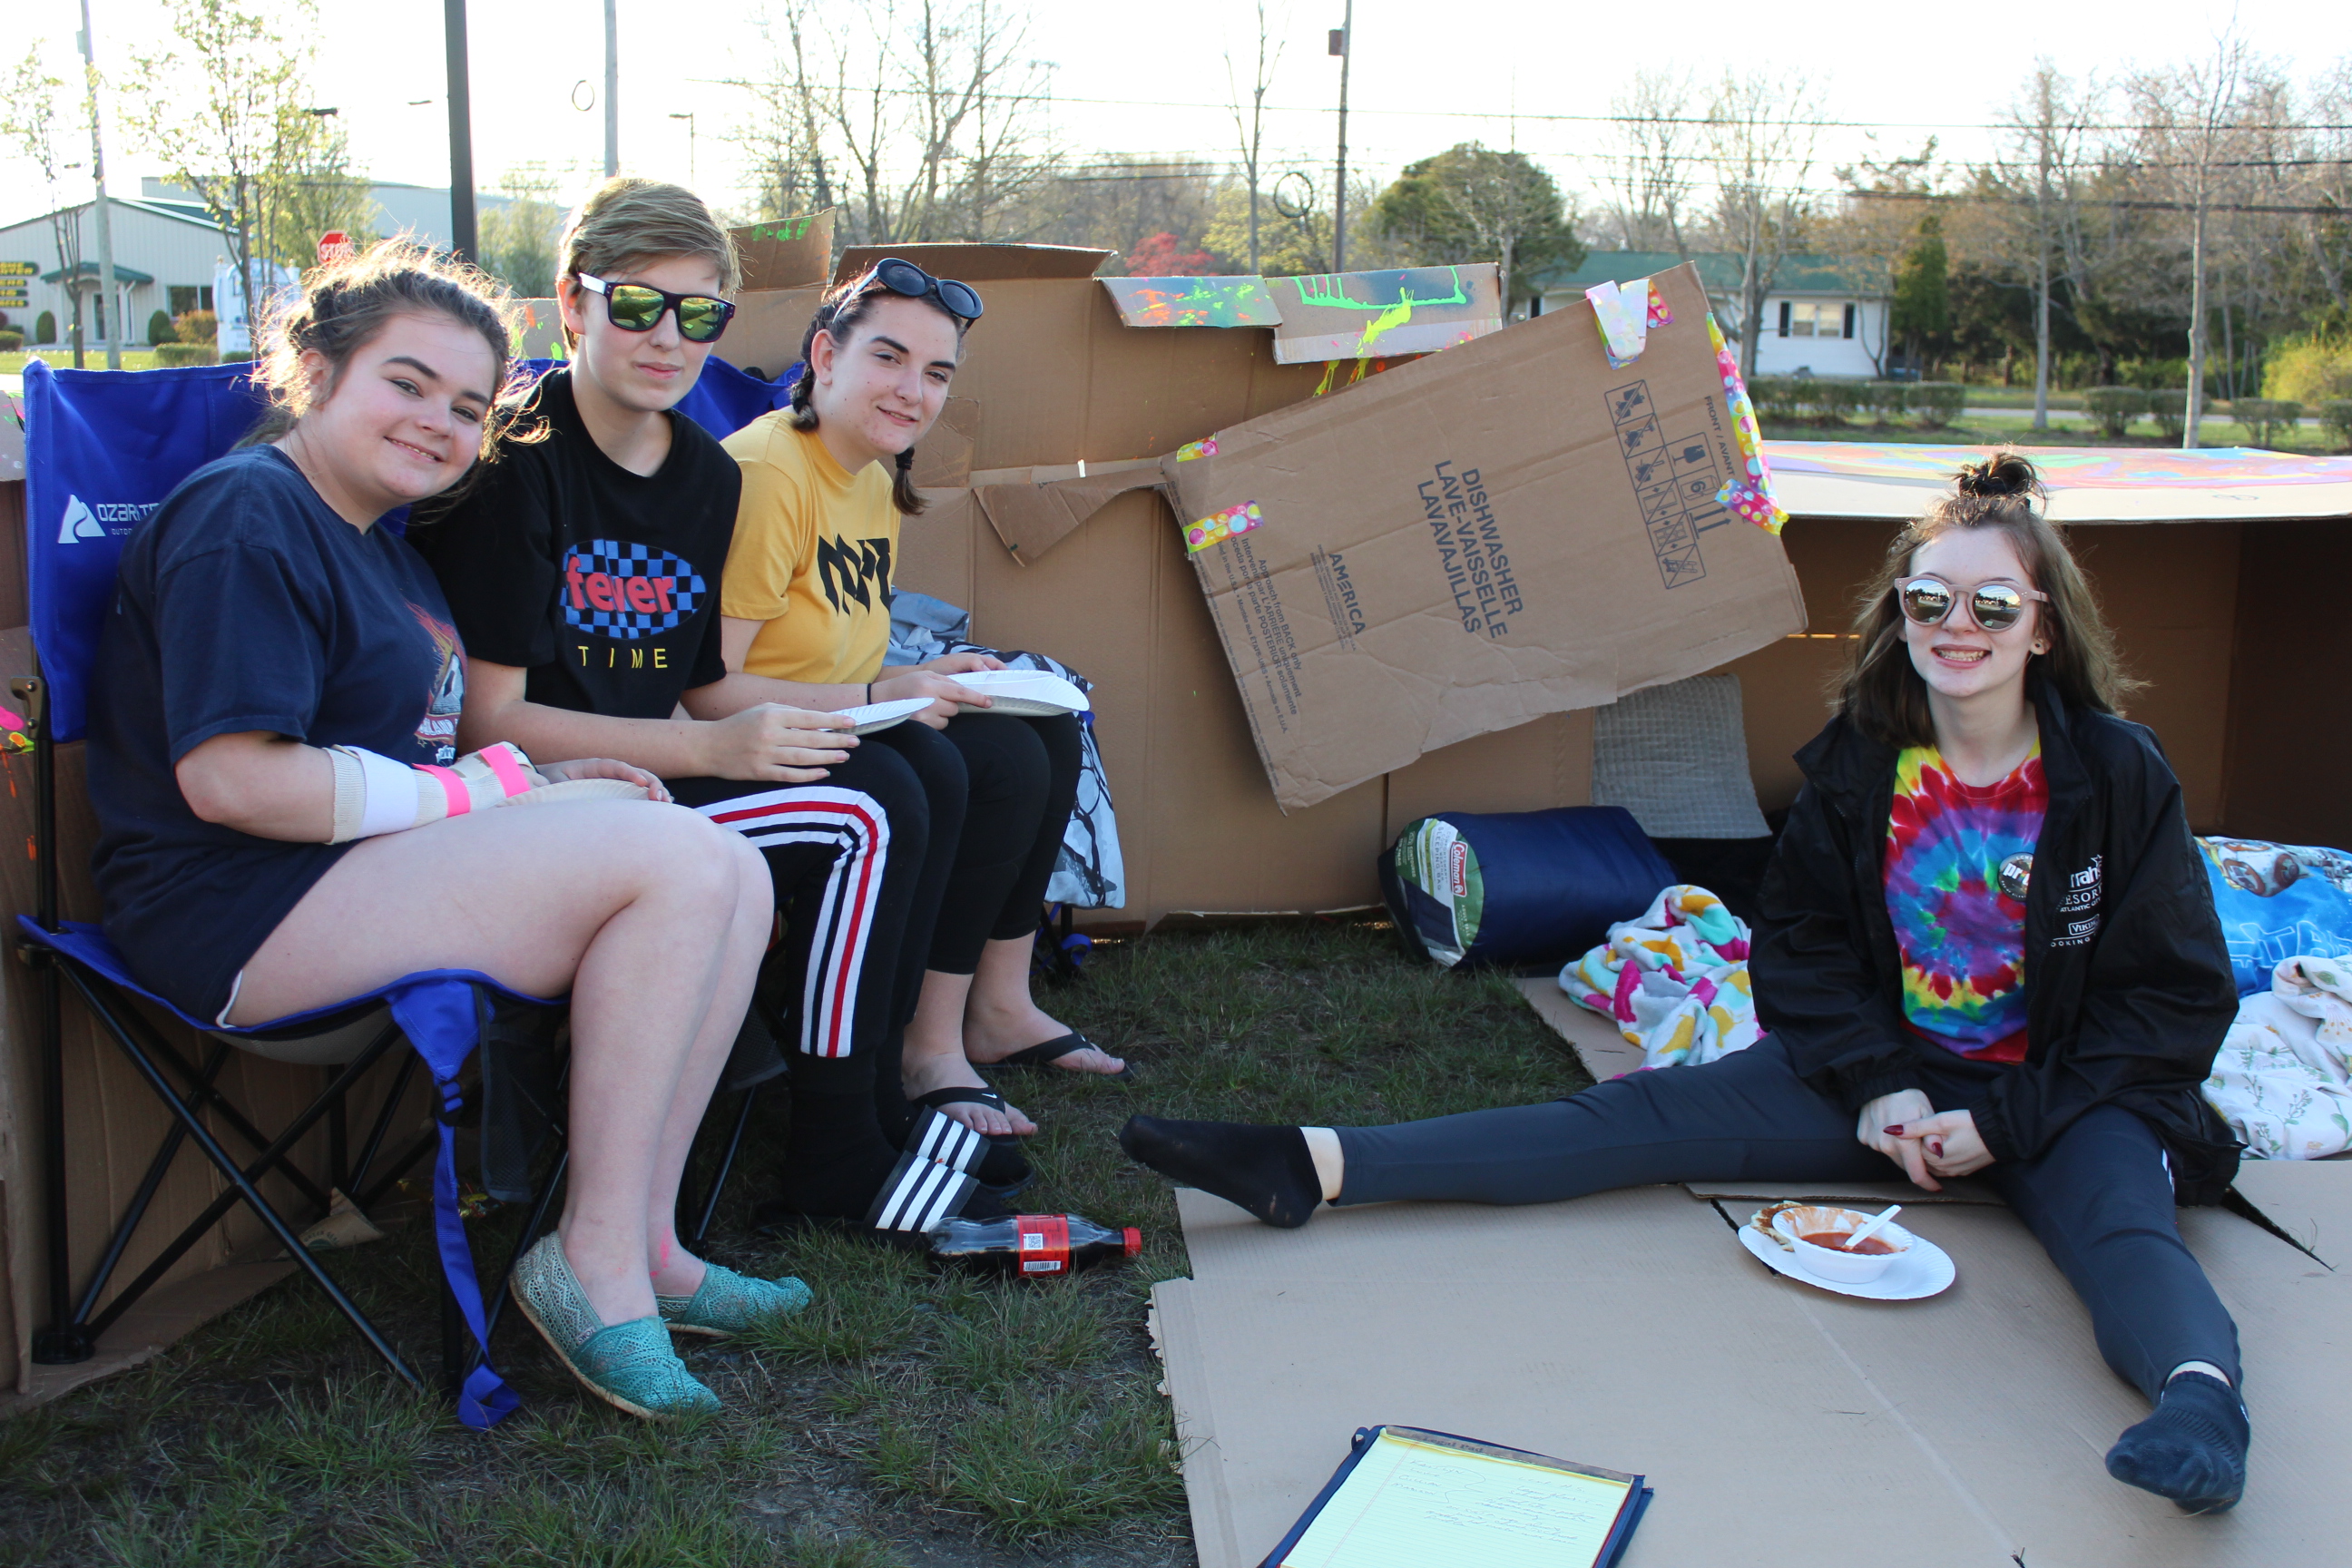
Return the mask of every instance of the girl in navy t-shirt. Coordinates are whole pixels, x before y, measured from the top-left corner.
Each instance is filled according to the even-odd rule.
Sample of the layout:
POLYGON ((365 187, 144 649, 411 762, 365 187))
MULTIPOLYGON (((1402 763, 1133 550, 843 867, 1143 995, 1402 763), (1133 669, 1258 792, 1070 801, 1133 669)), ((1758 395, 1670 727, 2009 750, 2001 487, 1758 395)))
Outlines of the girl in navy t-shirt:
POLYGON ((276 408, 254 444, 197 471, 131 537, 100 650, 89 746, 90 792, 102 828, 95 866, 108 931, 142 981, 186 1009, 238 1027, 329 1005, 420 970, 477 969, 520 994, 572 996, 571 1174, 563 1219, 516 1268, 518 1303, 591 1391, 635 1415, 660 1417, 718 1405, 671 1351, 670 1330, 723 1336, 806 1302, 804 1285, 748 1279, 686 1254, 671 1227, 681 1167, 747 1004, 772 915, 765 866, 741 838, 673 804, 652 774, 604 759, 537 768, 509 745, 457 755, 464 652, 433 573, 380 519, 457 484, 491 445, 509 366, 507 325, 480 277, 395 241, 316 273, 281 318, 261 370, 276 408), (613 779, 631 787, 550 809, 495 810, 549 784, 613 779))

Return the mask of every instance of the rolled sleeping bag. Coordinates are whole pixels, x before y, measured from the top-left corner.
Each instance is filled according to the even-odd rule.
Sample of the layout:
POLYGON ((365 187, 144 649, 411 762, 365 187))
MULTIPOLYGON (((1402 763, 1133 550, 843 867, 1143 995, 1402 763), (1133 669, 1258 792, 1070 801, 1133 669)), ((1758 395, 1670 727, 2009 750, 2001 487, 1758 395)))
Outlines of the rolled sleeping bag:
POLYGON ((1629 812, 1620 806, 1581 806, 1509 814, 1442 813, 1412 822, 1378 861, 1384 900, 1406 947, 1445 966, 1561 964, 1603 941, 1610 924, 1639 915, 1675 876, 1629 812))

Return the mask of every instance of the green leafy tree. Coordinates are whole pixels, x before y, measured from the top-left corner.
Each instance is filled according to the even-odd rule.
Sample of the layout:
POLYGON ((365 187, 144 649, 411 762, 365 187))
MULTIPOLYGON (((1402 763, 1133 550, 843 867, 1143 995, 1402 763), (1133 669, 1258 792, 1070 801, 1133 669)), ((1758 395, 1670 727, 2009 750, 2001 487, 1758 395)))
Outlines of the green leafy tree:
POLYGON ((551 175, 512 169, 500 181, 501 193, 511 198, 509 205, 483 210, 478 220, 478 253, 483 268, 504 280, 520 299, 551 298, 558 262, 555 247, 563 214, 554 198, 555 184, 551 175))
POLYGON ((1921 364, 1927 347, 1948 334, 1951 323, 1948 253, 1939 218, 1932 213, 1920 220, 1917 238, 1895 264, 1890 330, 1908 346, 1908 354, 1915 367, 1921 364))
POLYGON ((1586 252, 1573 233, 1570 213, 1551 176, 1521 153, 1495 151, 1469 142, 1407 166, 1395 183, 1373 203, 1369 216, 1372 231, 1402 249, 1408 261, 1420 265, 1497 261, 1505 278, 1506 307, 1538 291, 1537 274, 1556 265, 1576 266, 1586 252))

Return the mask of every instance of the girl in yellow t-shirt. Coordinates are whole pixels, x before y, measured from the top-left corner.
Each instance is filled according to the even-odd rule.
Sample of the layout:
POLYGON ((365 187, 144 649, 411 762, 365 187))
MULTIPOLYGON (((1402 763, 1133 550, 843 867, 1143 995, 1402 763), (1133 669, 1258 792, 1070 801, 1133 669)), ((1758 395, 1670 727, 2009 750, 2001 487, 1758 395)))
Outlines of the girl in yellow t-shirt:
POLYGON ((1077 720, 987 714, 988 700, 949 677, 1002 665, 982 654, 950 655, 918 667, 886 667, 891 578, 901 518, 925 510, 911 478, 913 447, 939 417, 981 299, 974 289, 893 258, 828 294, 809 327, 792 407, 758 418, 723 443, 742 468, 741 502, 720 596, 727 667, 800 684, 810 706, 832 710, 906 697, 935 700, 916 720, 866 737, 900 752, 922 781, 930 810, 927 825, 892 823, 895 854, 919 836, 924 867, 897 973, 904 1032, 898 1086, 877 1082, 886 1115, 910 1126, 918 1106, 930 1106, 990 1137, 1025 1136, 1035 1125, 990 1089, 974 1064, 1045 1065, 1116 1075, 1126 1066, 1038 1008, 1028 991, 1030 953, 1048 881, 1075 799, 1081 748, 1077 720))

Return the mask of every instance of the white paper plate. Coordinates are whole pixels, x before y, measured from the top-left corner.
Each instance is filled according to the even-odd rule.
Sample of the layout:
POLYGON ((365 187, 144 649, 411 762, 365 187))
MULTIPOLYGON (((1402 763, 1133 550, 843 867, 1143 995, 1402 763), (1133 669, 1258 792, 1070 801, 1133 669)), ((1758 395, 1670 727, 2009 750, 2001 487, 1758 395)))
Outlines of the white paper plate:
POLYGON ((851 719, 854 724, 853 733, 860 736, 893 727, 930 705, 932 699, 903 699, 889 700, 838 710, 839 716, 851 719))
POLYGON ((1956 1268, 1948 1253, 1914 1233, 1915 1245, 1875 1280, 1859 1284, 1822 1279, 1801 1268, 1790 1254, 1757 1232, 1752 1225, 1742 1224, 1738 1237, 1746 1249, 1778 1273, 1822 1289, 1852 1297, 1881 1300, 1907 1300, 1929 1298, 1950 1287, 1956 1277, 1956 1268))
POLYGON ((949 677, 992 699, 989 711, 1013 716, 1052 716, 1089 710, 1088 697, 1073 684, 1046 671, 1021 669, 966 671, 949 677))
POLYGON ((510 804, 537 805, 602 799, 647 799, 650 794, 645 787, 625 780, 605 778, 589 778, 556 782, 527 792, 512 800, 510 804))

